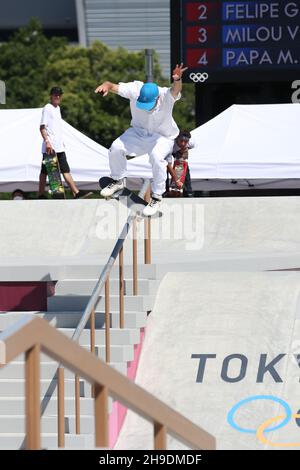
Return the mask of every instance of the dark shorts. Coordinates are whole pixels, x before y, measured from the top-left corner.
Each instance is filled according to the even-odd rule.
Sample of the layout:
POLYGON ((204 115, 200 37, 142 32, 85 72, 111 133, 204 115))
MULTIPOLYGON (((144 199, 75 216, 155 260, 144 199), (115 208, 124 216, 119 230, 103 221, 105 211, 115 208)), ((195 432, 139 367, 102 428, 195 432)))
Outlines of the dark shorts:
MULTIPOLYGON (((58 152, 57 154, 61 173, 70 173, 70 168, 68 164, 65 152, 58 152)), ((41 169, 41 173, 47 175, 47 171, 45 166, 42 162, 41 169)))

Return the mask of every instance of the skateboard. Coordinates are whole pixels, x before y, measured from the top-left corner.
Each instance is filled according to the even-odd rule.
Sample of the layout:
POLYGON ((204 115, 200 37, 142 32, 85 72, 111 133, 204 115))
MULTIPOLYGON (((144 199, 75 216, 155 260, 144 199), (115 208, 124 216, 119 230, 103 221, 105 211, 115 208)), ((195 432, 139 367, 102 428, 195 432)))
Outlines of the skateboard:
POLYGON ((62 182, 59 164, 58 158, 56 154, 44 154, 43 158, 43 162, 45 166, 48 175, 49 185, 49 192, 54 198, 59 199, 65 198, 65 191, 62 182))
MULTIPOLYGON (((148 205, 147 201, 146 201, 127 188, 125 186, 122 190, 118 191, 108 198, 106 199, 115 199, 126 205, 128 209, 133 209, 138 216, 145 218, 142 213, 144 208, 148 205)), ((99 180, 99 185, 102 190, 104 188, 114 181, 109 177, 101 177, 99 180)), ((158 211, 155 215, 150 218, 162 217, 162 212, 158 211)))
MULTIPOLYGON (((173 168, 175 171, 177 179, 178 181, 178 179, 184 184, 188 166, 188 164, 186 160, 182 158, 175 158, 173 166, 173 168)), ((172 178, 169 189, 168 196, 171 197, 182 197, 183 195, 183 185, 181 189, 177 187, 175 182, 172 178)))

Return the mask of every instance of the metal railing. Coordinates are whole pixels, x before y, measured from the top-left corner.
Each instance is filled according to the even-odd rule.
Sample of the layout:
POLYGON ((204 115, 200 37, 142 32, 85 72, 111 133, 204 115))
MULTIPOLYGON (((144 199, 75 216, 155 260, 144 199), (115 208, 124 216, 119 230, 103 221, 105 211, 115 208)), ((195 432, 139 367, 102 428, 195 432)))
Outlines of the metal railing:
MULTIPOLYGON (((90 351, 95 354, 95 315, 96 305, 103 290, 105 287, 105 359, 108 364, 110 361, 110 273, 118 257, 119 259, 119 328, 123 329, 125 324, 124 315, 124 242, 132 226, 133 233, 132 254, 133 252, 132 265, 133 289, 133 295, 138 295, 137 229, 137 217, 135 211, 130 211, 128 218, 110 255, 107 262, 102 271, 75 331, 72 337, 73 341, 78 342, 83 331, 89 320, 90 322, 90 351)), ((57 377, 58 397, 58 447, 64 447, 65 443, 64 397, 64 369, 59 365, 56 376, 57 377)), ((144 222, 144 260, 145 264, 151 264, 151 220, 149 216, 144 222)), ((76 434, 80 434, 80 376, 75 375, 75 424, 76 434)), ((138 196, 143 197, 148 193, 149 182, 146 179, 138 196)), ((92 398, 96 392, 92 385, 92 398)))
POLYGON ((41 448, 40 405, 40 356, 42 352, 62 364, 78 376, 85 378, 94 388, 95 447, 109 448, 109 438, 108 399, 110 395, 138 414, 152 423, 154 430, 153 434, 155 450, 166 449, 167 433, 194 449, 212 450, 216 449, 216 441, 213 436, 190 421, 118 372, 91 353, 83 348, 50 325, 44 320, 33 316, 29 318, 24 318, 0 334, 0 367, 8 364, 14 360, 21 354, 25 353, 25 434, 25 448, 29 450, 37 450, 41 448))

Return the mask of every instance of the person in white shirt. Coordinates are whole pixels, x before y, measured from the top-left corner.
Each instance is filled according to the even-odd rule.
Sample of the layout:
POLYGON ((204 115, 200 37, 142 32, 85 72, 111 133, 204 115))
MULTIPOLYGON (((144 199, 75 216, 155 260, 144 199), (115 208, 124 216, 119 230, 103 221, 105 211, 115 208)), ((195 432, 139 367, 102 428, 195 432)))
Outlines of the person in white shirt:
MULTIPOLYGON (((67 161, 63 139, 63 131, 60 107, 63 92, 60 87, 53 87, 50 92, 50 102, 43 108, 41 121, 40 124, 40 131, 43 138, 42 151, 43 155, 48 154, 56 153, 58 158, 60 169, 66 182, 73 193, 74 198, 80 198, 88 196, 85 192, 79 191, 74 182, 70 172, 70 168, 67 161)), ((39 183, 39 190, 38 197, 43 198, 46 185, 47 171, 44 164, 42 162, 39 183)))
POLYGON ((109 158, 111 178, 115 181, 100 192, 103 197, 109 197, 124 187, 124 179, 126 175, 127 155, 142 155, 147 153, 152 167, 153 176, 151 200, 144 210, 144 215, 149 216, 154 215, 157 211, 165 191, 166 157, 173 151, 174 140, 178 134, 179 130, 172 116, 173 107, 176 101, 180 99, 182 87, 182 75, 186 69, 182 65, 176 65, 172 75, 173 83, 171 87, 160 87, 151 82, 144 83, 139 81, 115 84, 107 81, 96 88, 95 93, 102 93, 105 97, 110 91, 122 97, 129 99, 132 118, 131 127, 112 143, 109 152, 109 158))

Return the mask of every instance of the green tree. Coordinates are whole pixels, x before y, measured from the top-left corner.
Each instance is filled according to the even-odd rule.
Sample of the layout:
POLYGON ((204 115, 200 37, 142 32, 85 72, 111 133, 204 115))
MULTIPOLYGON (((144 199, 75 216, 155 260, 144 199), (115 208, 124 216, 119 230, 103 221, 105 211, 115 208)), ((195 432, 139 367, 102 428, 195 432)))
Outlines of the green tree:
POLYGON ((49 54, 65 46, 66 40, 54 37, 50 39, 46 38, 42 30, 40 22, 33 18, 29 23, 28 27, 20 29, 5 43, 0 46, 0 78, 6 82, 6 108, 16 108, 37 107, 41 105, 41 97, 46 84, 44 70, 48 61, 49 54))
MULTIPOLYGON (((108 148, 112 141, 130 125, 130 108, 127 100, 112 94, 104 98, 94 93, 95 88, 106 79, 117 83, 121 81, 144 80, 144 52, 130 52, 122 48, 112 49, 97 40, 89 47, 69 46, 63 38, 45 38, 40 23, 36 20, 31 20, 27 28, 22 28, 6 43, 0 46, 0 79, 5 80, 7 89, 7 108, 43 107, 49 98, 49 89, 56 84, 64 89, 64 98, 62 102, 62 110, 63 118, 80 131, 108 148)), ((174 117, 180 128, 190 129, 194 128, 194 94, 193 85, 184 85, 183 97, 174 107, 174 117)), ((162 75, 157 56, 154 57, 154 79, 162 86, 168 86, 169 82, 162 75)))

